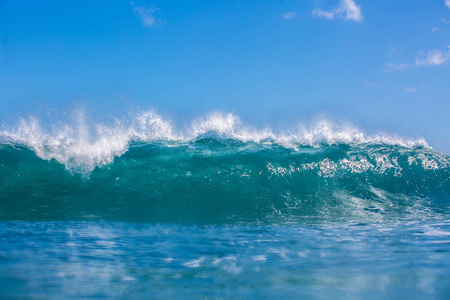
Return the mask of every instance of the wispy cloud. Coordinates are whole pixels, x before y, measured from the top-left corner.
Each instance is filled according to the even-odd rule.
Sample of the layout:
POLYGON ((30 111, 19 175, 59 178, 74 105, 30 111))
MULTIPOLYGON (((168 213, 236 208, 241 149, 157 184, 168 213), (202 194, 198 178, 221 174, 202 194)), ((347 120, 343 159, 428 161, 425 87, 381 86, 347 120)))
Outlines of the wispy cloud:
POLYGON ((312 14, 318 17, 326 18, 327 19, 331 19, 335 18, 336 14, 334 12, 321 10, 322 9, 314 9, 312 12, 312 14))
POLYGON ((296 11, 291 11, 289 12, 288 12, 281 14, 281 17, 285 19, 298 19, 298 15, 297 15, 296 11))
POLYGON ((439 30, 438 28, 432 28, 431 32, 432 30, 432 34, 433 33, 439 30))
MULTIPOLYGON (((408 63, 399 63, 391 62, 385 65, 383 69, 383 73, 389 73, 395 71, 403 71, 409 68, 415 67, 428 66, 438 66, 442 65, 446 63, 450 60, 450 51, 430 50, 430 51, 421 53, 415 58, 414 62, 408 63)), ((450 48, 450 45, 446 45, 447 48, 450 48)))
POLYGON ((405 93, 411 93, 416 92, 419 90, 415 87, 408 86, 410 87, 406 87, 404 90, 405 93))
POLYGON ((427 52, 427 54, 415 60, 415 65, 420 66, 437 66, 446 63, 450 56, 448 52, 446 53, 439 50, 432 50, 427 52))
POLYGON ((385 65, 383 69, 383 73, 389 73, 395 71, 401 71, 405 70, 411 66, 408 64, 403 64, 389 63, 385 65))
POLYGON ((154 14, 158 12, 159 10, 157 7, 153 6, 149 7, 139 6, 135 6, 132 0, 131 4, 133 8, 132 9, 133 13, 140 19, 144 27, 157 27, 162 25, 163 21, 155 17, 154 14))
POLYGON ((444 0, 445 7, 446 5, 449 9, 450 7, 450 0, 444 0))
POLYGON ((318 17, 329 19, 340 18, 357 22, 361 22, 364 18, 361 12, 360 6, 356 4, 354 0, 340 0, 339 5, 335 8, 329 11, 324 10, 320 9, 313 9, 312 14, 318 17))

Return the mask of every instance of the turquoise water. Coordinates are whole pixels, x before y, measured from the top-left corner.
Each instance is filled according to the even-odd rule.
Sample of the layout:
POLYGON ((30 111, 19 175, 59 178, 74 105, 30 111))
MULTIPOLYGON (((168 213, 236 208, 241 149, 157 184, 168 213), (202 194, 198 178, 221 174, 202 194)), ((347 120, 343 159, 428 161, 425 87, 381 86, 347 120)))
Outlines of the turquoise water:
POLYGON ((0 222, 0 287, 3 298, 71 299, 112 297, 117 298, 176 298, 259 298, 270 299, 277 298, 340 299, 356 298, 375 299, 447 299, 450 292, 450 221, 397 222, 378 224, 303 226, 194 226, 116 222, 60 222, 0 222))
POLYGON ((206 137, 186 143, 135 143, 122 155, 110 163, 87 174, 77 166, 67 169, 59 161, 41 159, 31 150, 18 144, 4 144, 0 150, 0 174, 3 179, 1 186, 0 219, 5 221, 104 220, 161 223, 238 225, 289 225, 349 222, 354 223, 427 220, 448 217, 450 188, 449 176, 450 158, 425 147, 406 148, 402 146, 381 144, 341 144, 313 147, 300 145, 293 149, 274 144, 260 144, 206 137))
MULTIPOLYGON (((222 119, 211 128, 208 121, 197 126, 192 137, 146 135, 130 126, 123 130, 99 127, 95 133, 79 130, 77 135, 63 135, 66 131, 47 133, 35 124, 23 123, 20 130, 4 132, 0 148, 0 298, 74 299, 87 298, 294 298, 333 299, 364 298, 414 299, 423 298, 447 299, 450 295, 450 157, 432 150, 423 140, 402 140, 384 136, 370 137, 354 130, 322 130, 287 136, 239 131, 222 119)), ((164 122, 152 120, 151 126, 168 130, 164 122)))

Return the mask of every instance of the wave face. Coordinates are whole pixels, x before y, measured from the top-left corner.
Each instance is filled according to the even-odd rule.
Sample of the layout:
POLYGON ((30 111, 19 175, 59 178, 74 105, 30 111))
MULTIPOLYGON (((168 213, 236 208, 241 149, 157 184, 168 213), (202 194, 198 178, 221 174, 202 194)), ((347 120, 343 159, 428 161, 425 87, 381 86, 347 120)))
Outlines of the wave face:
POLYGON ((100 126, 86 127, 81 120, 76 127, 58 126, 58 130, 45 131, 35 119, 23 120, 14 130, 2 131, 0 149, 0 220, 110 220, 163 223, 210 224, 294 224, 321 222, 375 222, 445 218, 449 211, 450 197, 450 157, 433 151, 423 140, 407 140, 380 135, 368 136, 349 126, 338 127, 328 122, 320 122, 306 129, 301 126, 289 134, 275 134, 270 130, 252 130, 246 127, 233 115, 214 114, 193 123, 189 130, 177 133, 171 124, 153 113, 144 113, 131 122, 119 123, 112 127, 100 126))

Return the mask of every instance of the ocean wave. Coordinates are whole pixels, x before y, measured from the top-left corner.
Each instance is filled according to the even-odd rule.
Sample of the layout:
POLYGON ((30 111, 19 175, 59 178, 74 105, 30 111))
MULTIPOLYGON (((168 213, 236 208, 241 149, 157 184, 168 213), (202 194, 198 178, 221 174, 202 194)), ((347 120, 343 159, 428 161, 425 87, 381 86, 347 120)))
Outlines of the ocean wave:
POLYGON ((385 134, 367 135, 360 130, 348 124, 335 124, 327 120, 320 120, 308 126, 299 124, 285 131, 276 132, 269 128, 258 129, 243 123, 239 117, 229 113, 214 112, 204 117, 193 120, 190 126, 180 130, 176 130, 174 124, 152 111, 137 113, 135 117, 124 120, 117 120, 112 124, 94 124, 87 121, 83 113, 76 114, 75 121, 70 123, 56 123, 49 129, 44 129, 39 120, 35 118, 21 119, 19 123, 11 128, 0 131, 0 141, 4 144, 22 145, 34 151, 38 157, 47 160, 55 160, 64 165, 69 171, 88 175, 97 167, 106 166, 128 151, 132 143, 147 142, 162 142, 168 145, 182 145, 193 142, 206 136, 251 143, 278 145, 287 148, 298 150, 303 146, 318 147, 326 145, 349 144, 380 144, 398 146, 409 148, 421 147, 430 148, 423 138, 415 139, 407 139, 385 134))
POLYGON ((0 147, 0 220, 75 220, 94 219, 176 223, 239 224, 297 224, 303 222, 380 222, 398 220, 436 219, 447 216, 450 202, 450 157, 432 150, 425 142, 371 137, 353 129, 349 131, 332 125, 316 124, 310 127, 311 134, 284 135, 271 133, 264 135, 259 130, 257 136, 243 134, 250 131, 232 115, 217 114, 195 122, 187 131, 181 132, 155 114, 151 113, 126 125, 119 123, 112 127, 98 126, 90 129, 62 127, 52 133, 44 131, 37 121, 25 121, 12 131, 4 132, 4 141, 0 147))

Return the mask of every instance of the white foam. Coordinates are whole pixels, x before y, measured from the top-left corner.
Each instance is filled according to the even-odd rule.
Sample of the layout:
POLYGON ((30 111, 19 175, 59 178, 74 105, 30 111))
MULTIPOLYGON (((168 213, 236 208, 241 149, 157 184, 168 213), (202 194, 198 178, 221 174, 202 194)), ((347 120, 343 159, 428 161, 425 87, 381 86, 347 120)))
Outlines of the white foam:
POLYGON ((213 112, 209 114, 204 118, 200 118, 192 122, 191 129, 187 131, 189 132, 188 138, 192 139, 209 132, 214 132, 227 138, 230 138, 246 142, 250 141, 259 143, 260 142, 268 139, 273 140, 276 136, 268 129, 257 130, 243 125, 240 118, 230 113, 213 112))
POLYGON ((83 113, 78 112, 75 117, 75 122, 67 124, 58 124, 51 130, 45 131, 38 120, 32 117, 25 119, 21 119, 15 128, 1 132, 2 139, 10 142, 22 144, 32 149, 40 157, 48 160, 53 159, 65 165, 68 170, 88 174, 96 167, 110 164, 114 159, 126 152, 131 141, 170 140, 176 140, 171 124, 153 112, 149 111, 140 114, 128 124, 118 121, 114 124, 109 126, 98 124, 90 124, 86 121, 83 113))
POLYGON ((148 111, 138 114, 137 117, 132 122, 131 126, 128 130, 129 138, 130 140, 139 141, 144 141, 163 140, 172 141, 181 140, 182 136, 176 134, 171 123, 165 120, 159 115, 152 111, 148 111))
MULTIPOLYGON (((275 133, 269 128, 258 129, 243 123, 239 117, 229 113, 214 112, 200 118, 193 120, 190 127, 176 131, 172 123, 153 111, 144 111, 131 118, 124 120, 117 120, 113 125, 94 124, 87 121, 83 113, 76 113, 75 121, 71 122, 54 124, 53 129, 44 129, 36 118, 21 119, 14 128, 0 132, 0 138, 5 141, 22 144, 35 151, 38 156, 46 160, 54 159, 65 165, 68 170, 88 174, 96 167, 110 164, 114 159, 127 151, 131 142, 169 141, 182 142, 188 142, 206 133, 213 131, 221 137, 231 138, 245 142, 266 143, 274 143, 287 147, 296 148, 302 145, 317 146, 323 144, 333 145, 342 143, 351 144, 372 143, 394 145, 409 147, 429 147, 424 139, 405 139, 382 134, 371 136, 350 125, 338 125, 326 120, 320 120, 308 126, 303 124, 297 125, 287 131, 275 133)), ((328 165, 322 165, 324 172, 329 172, 328 165)))
POLYGON ((193 121, 191 131, 194 137, 199 136, 208 132, 212 131, 216 132, 220 134, 224 134, 233 135, 234 132, 241 123, 240 118, 230 113, 228 114, 224 114, 219 112, 215 112, 206 116, 206 118, 202 118, 193 121))
POLYGON ((80 116, 79 123, 73 126, 65 125, 51 131, 45 132, 39 122, 35 118, 21 119, 19 125, 14 129, 10 131, 6 131, 1 134, 12 142, 22 144, 32 149, 40 157, 47 160, 54 159, 65 165, 67 169, 77 172, 88 173, 98 166, 106 165, 112 162, 114 157, 122 155, 128 148, 129 139, 126 131, 119 127, 108 127, 97 124, 94 128, 94 134, 90 133, 86 124, 80 116))
POLYGON ((215 112, 207 115, 205 118, 200 118, 192 122, 192 127, 189 131, 189 138, 194 138, 211 131, 228 138, 232 138, 246 142, 252 141, 258 143, 265 141, 270 141, 288 147, 295 147, 299 145, 303 145, 316 146, 322 144, 326 144, 330 145, 343 143, 347 144, 354 143, 358 144, 367 143, 371 143, 393 145, 397 145, 405 147, 430 147, 423 138, 415 139, 407 139, 386 134, 368 135, 364 133, 354 126, 347 124, 336 124, 324 119, 315 122, 308 126, 303 124, 297 125, 287 131, 276 133, 269 128, 257 129, 244 124, 239 117, 229 113, 215 112))

